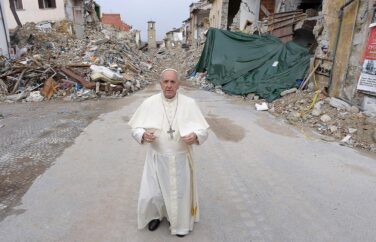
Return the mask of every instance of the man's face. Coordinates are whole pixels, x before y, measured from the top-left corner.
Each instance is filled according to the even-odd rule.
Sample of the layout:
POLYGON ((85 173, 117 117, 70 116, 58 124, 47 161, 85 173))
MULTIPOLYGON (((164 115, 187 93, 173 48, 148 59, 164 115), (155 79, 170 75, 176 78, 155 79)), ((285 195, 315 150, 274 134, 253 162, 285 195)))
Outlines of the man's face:
POLYGON ((162 74, 160 83, 164 96, 168 99, 174 98, 179 87, 179 83, 176 72, 172 71, 166 71, 162 74))

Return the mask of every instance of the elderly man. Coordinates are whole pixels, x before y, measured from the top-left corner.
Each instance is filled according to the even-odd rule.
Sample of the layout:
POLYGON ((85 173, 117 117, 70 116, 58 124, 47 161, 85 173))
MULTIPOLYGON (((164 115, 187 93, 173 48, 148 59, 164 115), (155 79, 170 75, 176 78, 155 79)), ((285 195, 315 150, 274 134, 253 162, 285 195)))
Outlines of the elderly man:
POLYGON ((196 103, 193 99, 177 92, 179 87, 178 72, 173 69, 166 69, 161 74, 160 84, 162 92, 147 98, 137 110, 129 122, 132 129, 132 136, 141 144, 147 143, 149 147, 146 158, 141 184, 138 205, 138 228, 141 229, 147 226, 150 231, 156 230, 163 218, 167 218, 170 224, 171 234, 182 237, 192 231, 194 222, 198 222, 199 215, 194 162, 192 156, 192 144, 201 144, 207 139, 209 126, 196 103))

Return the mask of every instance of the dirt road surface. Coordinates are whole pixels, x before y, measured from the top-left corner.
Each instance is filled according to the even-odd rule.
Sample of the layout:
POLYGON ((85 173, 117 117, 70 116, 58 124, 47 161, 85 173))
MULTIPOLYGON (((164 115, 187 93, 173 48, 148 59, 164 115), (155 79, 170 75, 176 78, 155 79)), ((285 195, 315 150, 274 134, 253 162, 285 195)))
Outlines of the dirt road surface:
POLYGON ((95 118, 47 170, 41 173, 25 192, 17 206, 0 223, 0 241, 196 241, 373 241, 376 237, 376 160, 374 156, 362 154, 352 149, 333 143, 326 143, 307 133, 303 133, 265 113, 258 112, 237 98, 196 90, 186 87, 182 92, 196 99, 211 126, 210 137, 204 145, 195 148, 198 174, 201 219, 192 233, 182 239, 170 235, 165 220, 157 231, 137 230, 137 199, 146 148, 137 144, 130 136, 130 129, 126 123, 144 98, 156 92, 156 88, 151 87, 123 100, 121 108, 95 118))

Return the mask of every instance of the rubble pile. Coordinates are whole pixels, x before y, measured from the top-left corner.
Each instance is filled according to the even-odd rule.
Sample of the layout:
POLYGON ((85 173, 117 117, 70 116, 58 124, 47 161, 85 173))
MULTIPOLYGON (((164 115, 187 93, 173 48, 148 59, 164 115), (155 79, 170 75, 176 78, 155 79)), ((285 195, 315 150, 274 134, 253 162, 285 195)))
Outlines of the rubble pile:
POLYGON ((154 73, 159 73, 166 68, 173 68, 177 70, 181 74, 184 79, 196 74, 194 71, 195 66, 199 59, 203 48, 203 46, 197 47, 199 48, 185 49, 180 47, 170 48, 160 48, 155 54, 153 59, 153 63, 158 63, 154 69, 154 73))
POLYGON ((73 38, 71 24, 67 21, 62 21, 54 24, 47 22, 35 24, 28 23, 14 33, 13 43, 17 44, 16 53, 11 59, 0 58, 0 101, 11 102, 23 100, 30 101, 38 101, 51 98, 64 97, 68 100, 92 98, 103 96, 123 96, 145 87, 154 76, 151 63, 147 55, 137 49, 133 33, 120 31, 110 27, 101 26, 101 31, 97 31, 96 28, 86 28, 86 38, 82 39, 73 38))
MULTIPOLYGON (((359 107, 351 105, 337 98, 331 98, 309 88, 306 90, 300 90, 293 88, 280 93, 282 97, 268 104, 258 96, 253 93, 248 94, 244 99, 256 107, 256 110, 268 111, 275 116, 285 118, 291 125, 311 128, 320 134, 323 140, 330 141, 338 141, 343 145, 373 152, 376 152, 376 115, 373 113, 361 111, 359 107)), ((193 84, 198 85, 202 89, 222 94, 224 94, 220 87, 216 87, 205 79, 206 73, 197 73, 188 80, 193 84)))
POLYGON ((352 106, 340 99, 327 97, 316 92, 308 91, 297 91, 296 93, 288 94, 270 104, 271 108, 269 111, 275 115, 286 118, 288 122, 294 125, 304 125, 312 128, 322 135, 323 139, 327 141, 339 141, 343 145, 364 149, 369 151, 376 152, 376 117, 371 113, 363 112, 356 106, 352 106))
POLYGON ((221 92, 221 87, 216 87, 215 89, 214 85, 206 80, 206 73, 199 73, 195 71, 195 67, 199 60, 203 50, 204 45, 201 45, 197 48, 189 50, 186 52, 186 56, 182 56, 182 60, 183 64, 186 68, 184 73, 186 73, 187 81, 192 85, 204 90, 209 91, 215 91, 218 93, 223 94, 222 90, 221 92))

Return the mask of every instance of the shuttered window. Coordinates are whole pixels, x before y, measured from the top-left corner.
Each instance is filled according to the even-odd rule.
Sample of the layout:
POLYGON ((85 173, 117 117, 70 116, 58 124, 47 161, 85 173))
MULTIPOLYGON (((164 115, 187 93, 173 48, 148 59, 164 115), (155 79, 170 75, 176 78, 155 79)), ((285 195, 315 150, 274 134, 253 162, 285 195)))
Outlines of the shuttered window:
POLYGON ((22 0, 14 0, 14 3, 16 10, 22 10, 23 8, 22 0))
POLYGON ((38 0, 39 7, 40 9, 51 8, 56 8, 56 0, 38 0))

